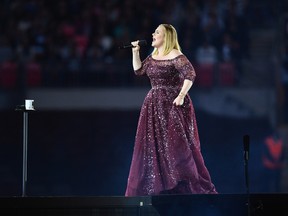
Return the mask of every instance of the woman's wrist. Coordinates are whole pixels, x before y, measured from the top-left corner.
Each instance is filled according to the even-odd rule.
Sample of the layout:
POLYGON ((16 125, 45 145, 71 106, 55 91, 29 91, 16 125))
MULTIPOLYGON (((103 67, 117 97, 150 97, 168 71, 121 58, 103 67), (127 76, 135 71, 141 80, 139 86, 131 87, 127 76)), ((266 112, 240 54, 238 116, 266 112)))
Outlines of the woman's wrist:
POLYGON ((183 98, 187 95, 185 93, 181 92, 178 94, 178 98, 179 96, 181 99, 185 99, 183 98))
POLYGON ((136 48, 132 48, 132 53, 137 54, 141 53, 138 51, 140 50, 136 48))

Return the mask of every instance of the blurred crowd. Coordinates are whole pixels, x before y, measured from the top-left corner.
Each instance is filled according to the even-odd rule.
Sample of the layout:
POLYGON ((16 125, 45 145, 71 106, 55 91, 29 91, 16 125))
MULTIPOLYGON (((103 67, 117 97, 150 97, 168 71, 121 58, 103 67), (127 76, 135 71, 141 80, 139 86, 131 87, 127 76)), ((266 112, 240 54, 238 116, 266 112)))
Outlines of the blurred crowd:
MULTIPOLYGON (((178 1, 170 0, 96 0, 51 0, 1 0, 0 15, 1 20, 0 27, 0 88, 11 89, 26 87, 64 87, 71 86, 75 87, 122 86, 147 85, 145 81, 139 81, 134 76, 131 64, 131 50, 127 49, 122 50, 118 47, 133 40, 142 39, 147 40, 148 46, 142 49, 143 58, 151 52, 152 34, 160 23, 172 23, 178 31, 180 44, 184 53, 200 70, 202 65, 213 65, 213 71, 218 63, 225 63, 223 67, 233 76, 241 74, 241 62, 243 58, 249 58, 249 23, 255 16, 255 12, 251 8, 248 0, 182 0, 178 1)), ((208 80, 203 77, 203 85, 209 84, 208 80)), ((235 82, 226 78, 226 83, 235 84, 235 82)), ((208 68, 207 76, 210 76, 208 68)))

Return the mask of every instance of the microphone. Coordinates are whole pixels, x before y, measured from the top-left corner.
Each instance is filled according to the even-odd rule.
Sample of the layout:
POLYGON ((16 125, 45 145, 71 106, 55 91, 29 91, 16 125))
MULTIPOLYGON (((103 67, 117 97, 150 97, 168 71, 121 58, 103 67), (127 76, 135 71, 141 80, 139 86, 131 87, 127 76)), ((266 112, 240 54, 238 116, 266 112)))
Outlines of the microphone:
POLYGON ((249 135, 244 135, 243 138, 244 153, 244 158, 247 162, 249 158, 249 146, 250 140, 249 135))
MULTIPOLYGON (((119 46, 119 49, 123 49, 135 47, 131 44, 129 44, 125 45, 119 46)), ((147 44, 146 40, 139 40, 138 45, 141 46, 146 46, 147 44)))

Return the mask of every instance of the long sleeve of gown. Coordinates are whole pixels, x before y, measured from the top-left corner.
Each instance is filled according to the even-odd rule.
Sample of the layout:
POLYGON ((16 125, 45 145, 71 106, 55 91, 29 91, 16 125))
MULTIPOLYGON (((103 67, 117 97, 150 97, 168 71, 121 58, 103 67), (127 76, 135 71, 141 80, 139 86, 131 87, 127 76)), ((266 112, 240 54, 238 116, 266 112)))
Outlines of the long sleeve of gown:
POLYGON ((184 78, 185 79, 191 80, 193 83, 196 77, 196 73, 192 64, 187 58, 185 55, 182 55, 177 58, 175 58, 174 63, 176 69, 184 78))

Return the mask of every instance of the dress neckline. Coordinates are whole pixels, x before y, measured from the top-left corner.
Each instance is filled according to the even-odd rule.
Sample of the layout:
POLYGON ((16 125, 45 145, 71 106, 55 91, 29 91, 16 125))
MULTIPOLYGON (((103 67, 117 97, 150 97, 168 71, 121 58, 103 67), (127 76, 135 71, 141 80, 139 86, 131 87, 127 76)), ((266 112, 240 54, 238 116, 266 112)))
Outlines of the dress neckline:
POLYGON ((179 57, 185 55, 183 54, 179 54, 179 55, 173 58, 167 59, 156 59, 152 57, 154 56, 150 55, 151 59, 153 59, 155 61, 170 61, 178 58, 179 57))

